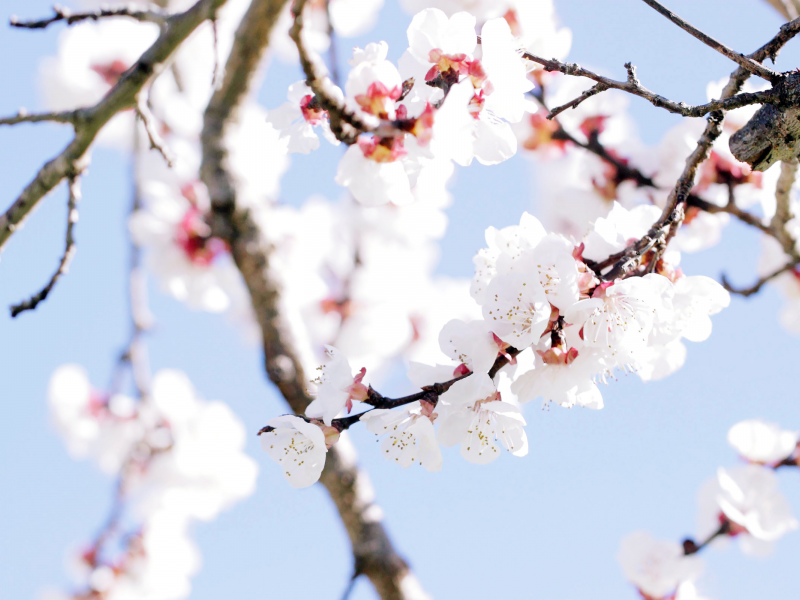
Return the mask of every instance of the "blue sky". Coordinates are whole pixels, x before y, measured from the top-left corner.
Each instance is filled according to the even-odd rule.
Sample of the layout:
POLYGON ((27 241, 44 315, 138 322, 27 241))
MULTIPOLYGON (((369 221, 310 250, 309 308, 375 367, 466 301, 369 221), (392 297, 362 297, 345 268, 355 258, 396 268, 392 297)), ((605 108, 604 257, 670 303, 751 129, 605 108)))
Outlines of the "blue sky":
MULTIPOLYGON (((621 538, 635 529, 647 529, 659 537, 678 540, 694 531, 696 490, 718 467, 738 464, 724 438, 728 428, 740 419, 760 417, 800 429, 797 387, 793 383, 800 341, 777 327, 778 295, 770 290, 751 300, 735 299, 730 308, 714 318, 714 333, 707 343, 690 345, 687 366, 667 380, 644 385, 635 377, 622 377, 603 390, 607 408, 599 412, 527 407, 530 454, 521 460, 508 455, 485 467, 468 464, 454 451, 446 451, 443 471, 433 475, 421 469, 401 470, 379 458, 373 436, 360 427, 353 436, 386 514, 386 526, 428 591, 438 598, 534 598, 544 600, 636 599, 614 559, 621 538)), ((69 361, 85 365, 96 384, 107 381, 111 364, 128 335, 124 290, 126 250, 123 234, 130 198, 129 164, 115 151, 96 151, 85 184, 78 231, 79 251, 70 273, 37 311, 12 320, 0 309, 0 396, 5 410, 0 449, 0 588, 8 598, 32 598, 44 585, 65 585, 65 550, 93 535, 109 507, 113 483, 87 462, 72 462, 47 420, 45 392, 52 369, 69 361)), ((257 494, 195 531, 205 566, 194 582, 193 598, 338 599, 352 568, 347 538, 323 489, 292 490, 258 447, 255 431, 285 408, 262 373, 260 352, 220 317, 191 311, 152 287, 150 304, 159 324, 149 340, 152 366, 185 369, 203 397, 228 401, 251 433, 247 449, 261 465, 257 494)), ((668 97, 692 103, 704 101, 706 83, 728 74, 733 66, 636 0, 556 2, 562 22, 575 33, 571 60, 622 78, 624 61, 634 61, 643 84, 668 97)), ((442 243, 439 273, 468 278, 486 226, 509 226, 535 205, 529 163, 520 157, 499 166, 459 169, 451 187, 455 198, 448 235, 442 243)), ((767 559, 747 558, 733 545, 705 553, 706 573, 699 584, 708 597, 720 599, 787 598, 800 587, 800 533, 782 539, 767 559)), ((23 298, 46 282, 61 252, 65 206, 63 189, 48 198, 6 248, 0 263, 0 308, 23 298)), ((670 0, 669 7, 737 50, 752 51, 776 32, 781 20, 761 0, 670 0)), ((43 32, 0 29, 0 115, 38 106, 35 74, 40 57, 54 54, 59 26, 43 32)), ((46 124, 0 129, 0 206, 5 209, 42 163, 60 150, 68 138, 68 129, 46 124)), ((750 282, 758 254, 757 237, 733 225, 720 246, 683 260, 686 273, 716 276, 725 269, 739 282, 750 282)), ((286 202, 297 204, 315 192, 335 199, 342 191, 332 182, 339 152, 326 149, 307 157, 295 157, 281 189, 286 202)), ((385 38, 395 58, 404 50, 408 16, 389 0, 377 29, 352 45, 385 38)), ((645 141, 653 144, 678 119, 634 98, 630 109, 645 141)), ((298 68, 272 63, 260 99, 267 108, 283 103, 287 85, 301 78, 298 68)), ((46 15, 48 1, 3 0, 0 17, 46 15)), ((800 512, 800 478, 794 470, 780 474, 782 489, 800 512)), ((777 67, 786 71, 800 64, 800 40, 783 53, 777 67)), ((352 598, 364 600, 375 597, 367 583, 360 581, 352 598)))

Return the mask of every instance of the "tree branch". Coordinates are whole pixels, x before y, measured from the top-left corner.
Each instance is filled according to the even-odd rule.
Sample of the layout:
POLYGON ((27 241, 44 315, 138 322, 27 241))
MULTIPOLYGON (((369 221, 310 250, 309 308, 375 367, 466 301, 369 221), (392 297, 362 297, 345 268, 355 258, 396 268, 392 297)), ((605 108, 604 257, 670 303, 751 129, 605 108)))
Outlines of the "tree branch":
POLYGON ((655 0, 642 0, 649 6, 667 18, 679 27, 708 46, 735 62, 748 71, 774 84, 781 80, 783 76, 757 62, 750 57, 735 51, 693 26, 655 0))
MULTIPOLYGON (((617 89, 645 99, 655 106, 686 117, 702 117, 714 111, 726 111, 754 104, 777 103, 781 100, 771 89, 760 92, 742 93, 734 96, 712 101, 703 105, 691 106, 681 102, 676 102, 654 93, 645 87, 634 77, 624 82, 605 77, 586 69, 575 63, 563 63, 555 59, 547 59, 525 52, 521 57, 542 65, 547 72, 557 71, 568 75, 588 78, 609 89, 617 89)), ((550 119, 569 107, 570 103, 553 111, 548 115, 550 119)), ((626 63, 626 68, 630 72, 635 68, 630 63, 626 63)), ((592 95, 604 90, 597 89, 592 95)), ((581 97, 578 103, 587 98, 581 97)))
MULTIPOLYGON (((711 147, 722 131, 723 114, 717 112, 710 115, 705 129, 694 150, 687 159, 684 169, 669 197, 660 218, 643 238, 628 248, 620 260, 605 277, 608 280, 624 275, 636 267, 648 248, 652 248, 657 243, 666 244, 675 234, 683 219, 683 206, 689 198, 689 193, 693 185, 697 168, 708 156, 711 147)), ((760 61, 768 57, 774 60, 783 45, 800 32, 800 18, 783 26, 775 37, 748 57, 760 61)), ((749 70, 739 67, 730 77, 721 94, 721 99, 729 98, 740 92, 743 85, 750 75, 749 70)), ((781 272, 772 275, 747 290, 751 294, 756 292, 767 281, 781 272)), ((738 294, 740 291, 728 290, 738 294)), ((723 276, 723 285, 727 286, 723 276)))
POLYGON ((74 125, 76 120, 76 111, 67 111, 47 113, 30 114, 22 108, 15 116, 10 117, 0 118, 0 125, 13 125, 27 122, 32 123, 49 121, 50 122, 68 123, 74 125))
POLYGON ((166 26, 156 41, 120 79, 101 101, 91 107, 73 111, 75 137, 57 157, 46 163, 14 202, 0 218, 0 251, 36 205, 65 178, 73 177, 84 170, 88 163, 88 151, 100 129, 114 116, 123 110, 135 107, 137 95, 147 82, 160 73, 166 61, 183 41, 204 21, 214 17, 217 10, 228 0, 199 0, 187 11, 167 17, 166 26))
POLYGON ((765 284, 773 279, 797 266, 800 262, 791 261, 775 271, 760 278, 756 283, 749 287, 745 288, 736 288, 731 285, 724 273, 721 278, 723 287, 730 293, 747 297, 758 293, 765 284))
POLYGON ((96 21, 102 18, 124 17, 133 19, 142 22, 151 22, 162 26, 166 24, 168 19, 168 14, 162 10, 141 8, 134 6, 127 6, 115 8, 101 8, 93 11, 73 12, 56 4, 53 8, 54 15, 49 18, 34 20, 20 21, 17 16, 11 16, 9 20, 9 26, 27 29, 43 29, 56 22, 65 21, 69 25, 86 20, 96 21))
POLYGON ((148 107, 146 102, 139 101, 135 110, 137 117, 141 122, 147 135, 150 145, 150 150, 157 150, 170 168, 172 168, 174 159, 171 154, 167 149, 163 140, 157 130, 154 118, 148 107))
POLYGON ((360 133, 373 129, 377 124, 368 124, 358 115, 350 111, 336 100, 329 91, 332 82, 321 70, 315 59, 308 53, 302 40, 303 18, 303 11, 307 0, 295 0, 292 6, 293 24, 289 33, 298 50, 301 66, 306 77, 306 83, 313 91, 319 104, 328 114, 331 130, 339 141, 349 145, 354 144, 360 133))
MULTIPOLYGON (((235 184, 226 167, 227 155, 224 139, 226 128, 236 120, 238 109, 247 94, 252 76, 268 43, 269 34, 286 0, 254 0, 237 31, 220 88, 214 93, 205 113, 202 137, 203 153, 201 176, 209 190, 213 213, 212 227, 230 246, 233 258, 247 285, 255 314, 261 327, 266 372, 294 412, 302 414, 310 402, 305 390, 306 380, 301 363, 291 343, 289 330, 279 311, 279 287, 269 276, 270 246, 249 214, 237 206, 235 184)), ((358 570, 368 577, 382 599, 407 600, 423 598, 424 594, 404 560, 399 556, 379 518, 380 510, 374 501, 367 476, 355 463, 355 453, 344 435, 327 453, 326 464, 320 480, 334 501, 350 538, 358 570)))
POLYGON ((66 230, 65 248, 57 269, 43 289, 27 300, 10 307, 12 318, 27 310, 34 310, 41 302, 45 300, 56 284, 61 276, 67 272, 72 259, 76 251, 76 245, 74 235, 74 227, 78 220, 78 214, 77 205, 81 197, 80 184, 78 175, 69 177, 68 190, 67 225, 66 230))
POLYGON ((782 245, 784 252, 794 261, 800 261, 800 256, 796 248, 797 241, 791 235, 787 229, 786 225, 794 216, 791 209, 791 200, 790 193, 795 181, 798 168, 798 158, 781 162, 781 172, 776 187, 776 210, 770 224, 775 237, 782 245))

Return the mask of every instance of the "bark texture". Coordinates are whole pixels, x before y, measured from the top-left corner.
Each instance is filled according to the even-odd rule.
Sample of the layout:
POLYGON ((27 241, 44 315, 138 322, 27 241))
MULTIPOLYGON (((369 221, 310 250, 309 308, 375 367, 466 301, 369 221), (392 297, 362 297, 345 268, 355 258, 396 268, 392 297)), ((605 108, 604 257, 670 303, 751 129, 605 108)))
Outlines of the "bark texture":
POLYGON ((762 106, 744 127, 731 136, 729 146, 734 156, 739 160, 748 163, 755 171, 764 171, 778 161, 792 161, 800 152, 800 72, 790 75, 774 89, 779 98, 779 103, 762 106))
MULTIPOLYGON (((257 319, 261 328, 266 372, 294 413, 302 414, 310 401, 306 391, 306 377, 296 351, 292 346, 290 331, 279 310, 280 289, 269 273, 270 245, 249 213, 237 206, 235 183, 227 167, 227 151, 224 140, 227 128, 236 122, 238 110, 249 90, 250 84, 268 44, 269 35, 286 0, 254 0, 239 27, 220 88, 214 94, 204 115, 202 177, 208 188, 212 203, 212 230, 229 243, 234 260, 246 283, 257 319)), ((346 435, 329 450, 321 480, 335 503, 352 544, 356 575, 366 575, 384 600, 421 600, 427 597, 406 563, 396 551, 382 523, 382 510, 375 502, 372 487, 367 476, 357 465, 355 451, 346 435)))

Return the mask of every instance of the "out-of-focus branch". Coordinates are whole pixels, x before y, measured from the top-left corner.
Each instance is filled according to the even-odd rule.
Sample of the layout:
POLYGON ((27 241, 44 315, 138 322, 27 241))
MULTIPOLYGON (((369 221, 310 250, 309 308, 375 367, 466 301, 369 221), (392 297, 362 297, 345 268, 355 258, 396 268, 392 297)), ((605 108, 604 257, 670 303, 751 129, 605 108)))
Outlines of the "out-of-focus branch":
POLYGON ((13 203, 0 218, 0 250, 40 200, 56 187, 63 179, 75 176, 84 170, 88 163, 88 151, 100 129, 114 116, 123 110, 135 107, 137 96, 147 82, 160 73, 166 61, 186 38, 205 20, 214 18, 216 11, 228 0, 199 0, 187 11, 168 17, 164 28, 157 40, 119 80, 100 102, 91 107, 73 111, 73 124, 75 128, 75 137, 59 155, 45 164, 13 203))
POLYGON ((155 9, 149 9, 133 6, 128 6, 113 8, 101 8, 93 11, 73 12, 56 4, 53 8, 54 16, 44 19, 20 21, 17 16, 12 16, 9 21, 12 27, 28 29, 43 29, 56 22, 63 21, 68 25, 87 20, 96 21, 102 18, 124 17, 133 19, 142 22, 152 22, 163 26, 167 23, 168 16, 166 12, 155 9))
MULTIPOLYGON (((212 229, 229 243, 234 260, 247 285, 255 314, 261 328, 266 372, 294 412, 303 413, 310 401, 306 393, 306 380, 301 363, 291 343, 291 335, 279 309, 279 287, 269 276, 270 245, 247 211, 237 207, 235 185, 227 166, 227 150, 223 142, 226 128, 236 121, 239 106, 246 96, 252 76, 268 43, 269 34, 286 0, 254 0, 239 27, 220 88, 214 94, 205 113, 202 138, 203 150, 201 177, 208 188, 212 203, 212 229)), ((345 437, 328 451, 325 468, 320 479, 336 505, 351 541, 355 560, 355 573, 367 576, 383 599, 402 600, 421 599, 425 596, 410 569, 394 548, 381 521, 381 510, 375 503, 367 475, 357 467, 354 451, 345 437)))
POLYGON ((789 260, 784 266, 762 277, 752 286, 745 288, 734 288, 723 274, 722 280, 723 286, 731 293, 747 297, 759 292, 766 283, 786 272, 800 265, 800 255, 796 246, 797 242, 788 231, 786 225, 792 218, 790 193, 795 180, 798 168, 798 160, 782 161, 780 175, 776 187, 776 211, 767 230, 781 245, 789 260))
POLYGON ((782 245, 784 251, 793 261, 800 261, 800 255, 795 247, 797 242, 787 230, 787 223, 794 217, 792 213, 790 192, 795 182, 798 168, 798 158, 781 162, 781 172, 776 187, 776 210, 770 224, 776 238, 782 245))
POLYGON ((780 268, 760 278, 756 283, 749 287, 745 288, 737 288, 730 284, 725 274, 722 274, 721 281, 724 288, 731 293, 747 297, 758 293, 764 285, 773 279, 797 266, 800 263, 793 261, 786 264, 780 268))
POLYGON ((649 6, 667 18, 679 27, 703 43, 735 62, 748 71, 772 83, 776 83, 781 79, 782 75, 764 66, 750 57, 735 51, 698 29, 671 11, 655 0, 642 0, 649 6))
POLYGON ((76 118, 76 111, 69 111, 46 113, 41 113, 29 114, 24 110, 20 110, 17 115, 10 117, 0 118, 0 125, 13 125, 27 122, 31 123, 48 121, 53 122, 75 124, 76 118))
POLYGON ((696 195, 690 194, 687 199, 687 206, 699 208, 700 210, 714 214, 725 213, 730 214, 744 223, 759 230, 767 235, 774 236, 773 230, 755 215, 739 208, 734 202, 728 202, 726 205, 722 206, 706 201, 696 195))
POLYGON ((78 176, 69 177, 68 190, 67 225, 66 230, 65 248, 57 269, 43 289, 24 302, 11 306, 11 316, 15 317, 25 311, 35 309, 41 302, 45 300, 56 284, 61 276, 67 272, 71 261, 76 251, 76 245, 74 235, 74 227, 78 220, 78 214, 77 205, 81 197, 80 184, 78 176))
POLYGON ((788 20, 798 18, 800 15, 800 0, 766 0, 770 4, 782 15, 788 20))
POLYGON ((171 169, 174 160, 171 154, 166 147, 165 143, 158 132, 157 127, 152 114, 146 102, 139 101, 136 108, 136 113, 137 117, 141 122, 146 132, 149 142, 151 150, 155 150, 159 152, 166 163, 171 169))

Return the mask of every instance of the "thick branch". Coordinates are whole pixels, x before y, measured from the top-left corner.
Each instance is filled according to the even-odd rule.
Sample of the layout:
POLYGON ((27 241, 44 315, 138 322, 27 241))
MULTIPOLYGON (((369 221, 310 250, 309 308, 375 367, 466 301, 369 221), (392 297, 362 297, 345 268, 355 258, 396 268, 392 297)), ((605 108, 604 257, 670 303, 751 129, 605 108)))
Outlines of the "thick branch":
POLYGON ((9 24, 13 27, 31 29, 43 29, 56 22, 65 21, 69 25, 86 20, 96 21, 102 18, 123 17, 130 18, 142 22, 150 22, 163 25, 167 22, 168 15, 163 11, 156 9, 148 9, 131 6, 112 8, 101 8, 93 11, 73 12, 66 8, 57 5, 53 7, 54 16, 45 19, 21 21, 15 16, 10 17, 9 24))
POLYGON ((76 251, 76 247, 74 235, 74 227, 78 220, 78 214, 77 205, 81 196, 79 179, 77 175, 69 178, 68 192, 67 223, 65 241, 65 248, 57 269, 43 289, 24 302, 11 306, 11 316, 15 317, 26 310, 34 310, 41 302, 45 300, 56 284, 61 276, 67 272, 72 259, 76 251))
POLYGON ((751 73, 773 83, 777 83, 782 78, 781 74, 765 67, 748 56, 733 50, 690 24, 655 0, 642 0, 648 5, 700 41, 732 60, 751 73))
POLYGON ((161 71, 165 62, 185 39, 204 21, 214 17, 215 13, 228 0, 200 0, 187 11, 168 17, 166 26, 157 40, 121 78, 102 100, 92 107, 74 111, 75 137, 57 157, 46 163, 0 219, 0 250, 35 206, 65 178, 74 176, 83 171, 88 162, 88 151, 100 129, 116 114, 126 109, 135 107, 136 97, 145 84, 161 71))
MULTIPOLYGON (((225 128, 235 121, 238 108, 246 96, 252 76, 267 45, 270 33, 285 0, 254 0, 238 29, 221 86, 212 97, 204 117, 202 178, 209 190, 214 214, 213 228, 229 243, 234 260, 248 288, 255 314, 261 327, 266 371, 293 411, 302 414, 310 401, 306 393, 306 379, 298 356, 291 344, 289 330, 279 311, 279 287, 269 276, 270 245, 248 213, 237 207, 235 185, 227 168, 227 151, 224 145, 225 128)), ((320 479, 335 503, 352 543, 357 572, 367 575, 383 599, 402 600, 423 597, 419 585, 407 565, 394 548, 379 518, 380 510, 374 503, 367 475, 355 464, 355 453, 345 438, 328 451, 325 468, 320 479)))

